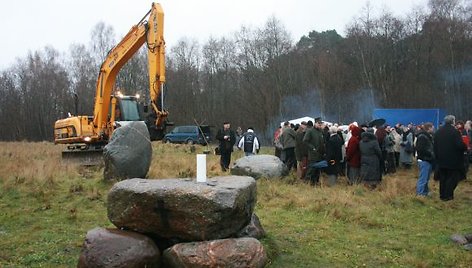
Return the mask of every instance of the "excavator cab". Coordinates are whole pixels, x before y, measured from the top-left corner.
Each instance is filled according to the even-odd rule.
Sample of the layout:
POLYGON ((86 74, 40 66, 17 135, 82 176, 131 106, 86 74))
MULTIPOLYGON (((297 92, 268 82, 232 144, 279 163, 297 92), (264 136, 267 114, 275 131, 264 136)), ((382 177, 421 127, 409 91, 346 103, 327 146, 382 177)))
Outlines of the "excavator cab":
POLYGON ((111 122, 115 122, 117 126, 125 124, 130 121, 143 121, 143 116, 140 108, 139 99, 139 95, 133 96, 126 96, 121 94, 117 94, 112 96, 110 108, 109 117, 111 122))

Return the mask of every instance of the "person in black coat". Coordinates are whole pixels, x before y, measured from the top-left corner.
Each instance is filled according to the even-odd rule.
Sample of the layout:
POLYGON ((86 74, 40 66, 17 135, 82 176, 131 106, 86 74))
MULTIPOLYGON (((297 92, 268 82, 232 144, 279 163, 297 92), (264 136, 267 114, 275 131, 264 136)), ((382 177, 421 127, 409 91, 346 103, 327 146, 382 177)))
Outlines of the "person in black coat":
POLYGON ((428 196, 429 192, 428 182, 434 165, 435 159, 433 147, 433 142, 432 133, 434 132, 434 128, 432 123, 427 123, 423 124, 422 129, 417 136, 416 146, 417 158, 419 174, 416 187, 416 194, 419 196, 428 196))
POLYGON ((334 126, 329 128, 329 136, 326 143, 326 159, 328 163, 328 167, 324 170, 328 176, 328 185, 331 186, 335 185, 337 179, 337 175, 341 172, 340 171, 342 156, 342 146, 344 142, 337 132, 338 128, 334 126))
POLYGON ((381 150, 376 137, 372 128, 369 128, 367 131, 361 134, 361 140, 359 146, 361 154, 361 161, 360 176, 364 184, 374 189, 381 181, 382 177, 382 172, 380 169, 380 164, 382 157, 381 150))
POLYGON ((222 169, 222 171, 226 171, 229 167, 231 159, 231 154, 233 150, 233 147, 236 141, 236 137, 235 133, 230 127, 230 123, 228 122, 224 122, 223 124, 223 128, 219 130, 216 136, 216 138, 219 142, 219 149, 221 157, 220 160, 220 165, 222 169))
POLYGON ((452 115, 447 115, 444 119, 444 126, 437 131, 434 136, 434 142, 433 146, 436 159, 437 170, 437 174, 435 178, 439 179, 440 185, 439 189, 440 195, 440 200, 447 201, 454 199, 454 191, 459 181, 465 179, 464 154, 467 148, 465 144, 463 143, 461 135, 458 130, 454 127, 455 123, 455 117, 452 115))

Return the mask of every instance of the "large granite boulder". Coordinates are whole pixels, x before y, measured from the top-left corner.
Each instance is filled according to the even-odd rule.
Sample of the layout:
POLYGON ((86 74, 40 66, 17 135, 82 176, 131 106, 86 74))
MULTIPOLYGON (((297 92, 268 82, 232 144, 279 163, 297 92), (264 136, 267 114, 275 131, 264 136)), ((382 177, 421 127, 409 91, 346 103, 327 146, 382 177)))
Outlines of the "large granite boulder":
POLYGON ((90 267, 152 267, 159 267, 160 261, 160 251, 151 239, 143 235, 138 233, 113 229, 97 228, 88 231, 86 236, 79 262, 77 267, 81 268, 90 267))
POLYGON ((104 172, 104 178, 108 180, 113 179, 121 180, 129 178, 145 178, 150 167, 152 156, 152 148, 148 130, 146 126, 143 122, 138 121, 136 122, 128 122, 115 130, 109 142, 104 148, 103 156, 105 165, 104 172))
POLYGON ((163 264, 167 267, 191 267, 195 268, 204 267, 223 267, 227 268, 252 267, 264 267, 267 263, 267 257, 264 249, 261 243, 257 240, 253 238, 238 238, 236 239, 227 239, 199 242, 185 243, 177 244, 163 252, 163 264))
POLYGON ((204 183, 198 183, 189 179, 168 179, 156 180, 134 179, 127 180, 116 183, 109 192, 107 206, 109 219, 116 227, 129 229, 166 239, 170 239, 174 241, 199 241, 226 238, 232 236, 249 223, 251 218, 256 201, 256 184, 254 179, 250 177, 231 176, 212 178, 212 182, 204 183))
POLYGON ((288 169, 284 163, 277 157, 272 155, 254 155, 250 156, 243 157, 235 161, 234 165, 231 169, 231 174, 236 175, 250 176, 257 179, 262 177, 269 178, 275 178, 282 177, 288 174, 288 169))
POLYGON ((251 216, 251 220, 248 225, 247 225, 236 234, 236 237, 250 237, 258 239, 264 238, 266 234, 261 224, 259 219, 255 213, 251 216))

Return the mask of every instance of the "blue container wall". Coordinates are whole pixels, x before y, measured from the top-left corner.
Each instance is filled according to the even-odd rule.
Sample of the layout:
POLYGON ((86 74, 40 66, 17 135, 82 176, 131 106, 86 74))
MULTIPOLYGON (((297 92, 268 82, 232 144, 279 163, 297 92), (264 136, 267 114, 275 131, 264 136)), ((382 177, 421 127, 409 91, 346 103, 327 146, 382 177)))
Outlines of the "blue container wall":
POLYGON ((374 119, 380 118, 384 118, 389 125, 394 125, 398 123, 405 124, 412 123, 416 125, 424 123, 429 122, 433 123, 436 129, 442 122, 445 115, 445 111, 441 109, 374 109, 373 115, 374 119))

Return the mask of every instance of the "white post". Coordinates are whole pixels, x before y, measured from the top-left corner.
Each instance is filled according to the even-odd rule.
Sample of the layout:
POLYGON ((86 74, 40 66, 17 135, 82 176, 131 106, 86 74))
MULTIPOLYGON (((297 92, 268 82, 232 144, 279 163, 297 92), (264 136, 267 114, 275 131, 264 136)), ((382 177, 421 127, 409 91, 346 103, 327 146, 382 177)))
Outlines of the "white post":
POLYGON ((206 182, 206 155, 204 154, 197 154, 197 182, 206 182))

